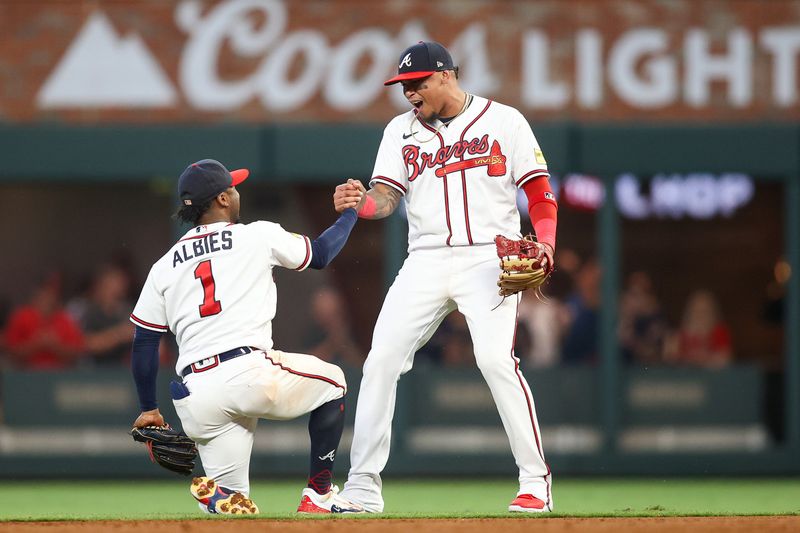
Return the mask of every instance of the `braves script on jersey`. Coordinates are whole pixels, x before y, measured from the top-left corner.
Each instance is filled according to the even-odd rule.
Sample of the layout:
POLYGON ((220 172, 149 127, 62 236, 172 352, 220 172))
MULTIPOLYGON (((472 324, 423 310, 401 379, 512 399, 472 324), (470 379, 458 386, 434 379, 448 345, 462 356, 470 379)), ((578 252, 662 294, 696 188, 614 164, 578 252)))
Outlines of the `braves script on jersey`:
POLYGON ((272 349, 271 323, 276 311, 276 290, 271 271, 275 265, 298 270, 306 269, 311 259, 310 243, 307 237, 285 231, 280 225, 263 220, 249 224, 231 224, 224 222, 199 226, 188 231, 151 269, 131 317, 135 325, 159 332, 174 331, 180 351, 176 371, 211 355, 240 346, 251 346, 266 350, 272 349))
POLYGON ((386 126, 370 184, 381 183, 393 187, 405 195, 409 227, 409 251, 425 248, 492 243, 497 233, 519 238, 520 219, 516 204, 516 190, 529 180, 548 176, 546 161, 527 120, 514 108, 475 96, 468 108, 447 126, 439 129, 415 118, 415 110, 399 115, 386 126))

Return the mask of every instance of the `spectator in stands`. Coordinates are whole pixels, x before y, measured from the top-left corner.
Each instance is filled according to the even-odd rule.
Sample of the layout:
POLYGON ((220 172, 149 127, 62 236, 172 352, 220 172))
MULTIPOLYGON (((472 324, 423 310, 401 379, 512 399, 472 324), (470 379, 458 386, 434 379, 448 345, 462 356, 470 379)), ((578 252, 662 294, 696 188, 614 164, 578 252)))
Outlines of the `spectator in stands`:
POLYGON ((765 299, 762 311, 762 316, 767 323, 775 326, 779 326, 783 325, 784 318, 785 298, 791 276, 791 268, 787 260, 780 256, 775 262, 773 268, 773 278, 766 287, 765 299))
POLYGON ((601 269, 596 259, 592 258, 584 263, 577 272, 575 279, 575 288, 572 294, 566 301, 566 307, 568 311, 568 324, 565 337, 562 345, 562 363, 571 364, 596 363, 598 356, 598 326, 600 299, 600 289, 601 269))
POLYGON ((52 273, 42 279, 35 289, 29 303, 12 311, 5 332, 6 346, 13 366, 27 370, 53 370, 66 368, 73 365, 77 358, 83 353, 84 343, 83 336, 77 324, 63 308, 61 297, 62 287, 62 276, 58 273, 52 273))
POLYGON ((522 298, 518 310, 518 327, 524 328, 524 333, 519 330, 515 350, 517 356, 532 367, 548 367, 557 364, 560 356, 561 348, 561 338, 565 324, 561 324, 568 319, 567 311, 558 299, 545 296, 538 296, 529 290, 522 298))
POLYGON ((342 297, 339 291, 331 287, 326 286, 318 290, 312 297, 311 311, 313 326, 306 351, 328 362, 353 366, 362 366, 366 354, 360 349, 354 339, 348 314, 342 297))
POLYGON ((542 295, 538 296, 531 291, 524 292, 519 307, 517 337, 514 350, 519 358, 533 368, 540 368, 556 365, 561 357, 561 343, 572 319, 569 310, 563 300, 574 291, 576 273, 580 269, 581 261, 576 252, 566 247, 558 252, 558 260, 559 268, 551 274, 550 278, 542 289, 542 295))
POLYGON ((125 366, 129 360, 134 328, 128 317, 133 306, 127 299, 130 283, 127 273, 119 267, 110 264, 101 267, 92 280, 85 306, 79 321, 84 333, 87 360, 96 366, 125 366))
POLYGON ((517 336, 514 349, 518 357, 532 367, 546 367, 556 365, 561 357, 562 340, 572 320, 571 314, 564 301, 574 290, 575 280, 581 265, 581 259, 573 249, 563 248, 558 253, 559 268, 553 272, 543 289, 541 298, 530 291, 524 293, 519 307, 517 336))
POLYGON ((663 362, 664 345, 669 328, 654 290, 652 279, 647 273, 639 271, 631 274, 628 279, 620 299, 619 330, 619 338, 623 359, 629 363, 645 365, 659 364, 663 362))
POLYGON ((687 302, 679 329, 667 342, 665 354, 666 360, 673 363, 706 367, 711 368, 720 368, 729 364, 732 359, 732 346, 730 329, 722 318, 716 298, 709 290, 701 289, 692 293, 687 302))
POLYGON ((4 296, 0 295, 0 370, 4 363, 3 356, 7 351, 5 335, 1 333, 5 331, 11 310, 11 306, 9 300, 4 296))

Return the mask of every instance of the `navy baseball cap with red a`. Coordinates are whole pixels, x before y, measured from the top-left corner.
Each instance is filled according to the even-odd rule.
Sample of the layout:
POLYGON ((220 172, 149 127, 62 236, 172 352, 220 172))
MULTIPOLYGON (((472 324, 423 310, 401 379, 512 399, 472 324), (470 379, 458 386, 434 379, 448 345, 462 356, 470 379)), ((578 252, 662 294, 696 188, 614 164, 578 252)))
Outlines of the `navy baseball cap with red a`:
POLYGON ((221 163, 212 159, 204 159, 191 164, 184 170, 179 179, 178 190, 181 202, 185 205, 202 205, 230 187, 234 187, 244 181, 249 176, 249 170, 241 169, 230 171, 221 163))
POLYGON ((408 80, 413 80, 427 77, 438 71, 451 70, 455 69, 451 56, 444 46, 436 42, 425 42, 420 42, 404 50, 399 59, 398 74, 394 77, 384 82, 385 86, 408 80))

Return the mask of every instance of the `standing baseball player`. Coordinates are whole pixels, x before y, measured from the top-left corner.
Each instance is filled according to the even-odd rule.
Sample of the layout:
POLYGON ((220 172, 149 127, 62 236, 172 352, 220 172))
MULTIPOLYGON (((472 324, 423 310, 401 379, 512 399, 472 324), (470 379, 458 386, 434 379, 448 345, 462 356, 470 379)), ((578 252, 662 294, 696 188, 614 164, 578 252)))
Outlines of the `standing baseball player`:
POLYGON ((308 485, 303 491, 298 512, 311 513, 358 512, 362 510, 344 499, 332 483, 332 469, 344 422, 345 379, 341 369, 313 356, 274 350, 270 326, 276 311, 276 288, 271 270, 277 266, 300 271, 308 267, 320 269, 327 265, 343 247, 357 219, 354 209, 345 209, 334 224, 314 240, 286 231, 278 224, 261 220, 246 225, 239 222, 240 196, 235 187, 248 177, 248 169, 229 171, 220 163, 206 158, 187 167, 178 180, 181 207, 176 216, 193 226, 151 269, 130 319, 136 326, 133 349, 132 366, 142 412, 133 427, 165 426, 157 405, 155 389, 160 335, 172 329, 180 349, 175 372, 184 379, 171 385, 172 398, 186 434, 194 439, 207 477, 195 478, 190 489, 202 508, 210 513, 253 514, 259 510, 249 497, 249 465, 257 419, 289 420, 310 412, 309 428, 311 451, 308 485))
POLYGON ((531 390, 521 372, 514 351, 516 318, 520 295, 502 299, 497 293, 498 259, 494 243, 497 234, 516 239, 520 238, 520 221, 515 199, 518 187, 527 194, 530 216, 539 242, 535 244, 546 271, 552 270, 556 231, 557 207, 550 186, 546 162, 527 121, 518 110, 463 91, 458 85, 458 72, 447 50, 436 42, 420 42, 402 52, 397 75, 384 84, 402 83, 404 95, 414 109, 395 117, 385 129, 367 194, 359 181, 349 180, 335 189, 334 204, 338 212, 355 206, 361 218, 378 219, 390 215, 404 196, 409 226, 408 249, 409 254, 387 294, 375 327, 371 350, 364 365, 351 452, 351 468, 343 495, 372 512, 383 511, 381 472, 387 463, 398 378, 412 367, 415 352, 426 343, 445 317, 456 308, 467 318, 477 364, 491 390, 519 468, 519 490, 508 511, 543 512, 552 511, 551 473, 545 459, 531 390))

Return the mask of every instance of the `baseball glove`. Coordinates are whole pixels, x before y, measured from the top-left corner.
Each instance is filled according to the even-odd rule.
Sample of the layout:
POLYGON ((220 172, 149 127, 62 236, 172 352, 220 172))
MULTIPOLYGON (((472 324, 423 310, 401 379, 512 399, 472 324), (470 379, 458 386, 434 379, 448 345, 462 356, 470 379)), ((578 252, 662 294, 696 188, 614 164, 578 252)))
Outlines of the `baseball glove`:
POLYGON ((500 289, 499 294, 504 297, 509 296, 528 289, 538 289, 547 279, 553 268, 553 259, 550 248, 536 241, 534 237, 529 234, 519 240, 510 239, 498 234, 495 239, 496 249, 500 262, 501 272, 497 284, 500 289))
POLYGON ((178 431, 167 425, 162 426, 149 426, 138 428, 134 427, 131 431, 134 440, 146 444, 152 461, 166 469, 188 477, 192 472, 195 465, 194 461, 198 452, 194 441, 182 431, 178 431))

